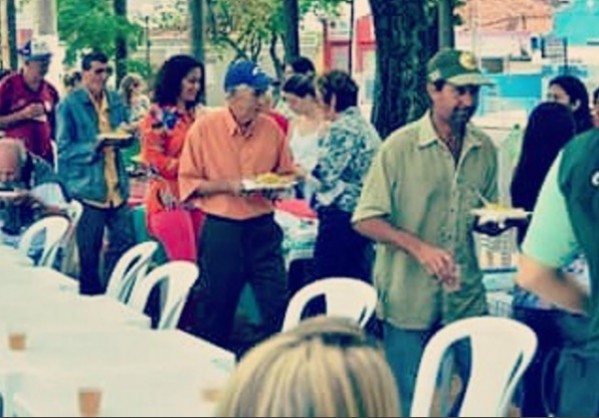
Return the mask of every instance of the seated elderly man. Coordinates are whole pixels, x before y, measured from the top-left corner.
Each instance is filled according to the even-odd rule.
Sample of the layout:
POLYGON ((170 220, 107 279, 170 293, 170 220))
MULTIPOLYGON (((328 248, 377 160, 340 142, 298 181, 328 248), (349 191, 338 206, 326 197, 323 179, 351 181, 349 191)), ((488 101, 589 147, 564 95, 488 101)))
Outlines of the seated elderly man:
POLYGON ((39 218, 52 214, 65 214, 66 198, 62 188, 56 177, 52 167, 42 159, 27 152, 21 141, 9 138, 2 138, 0 142, 0 219, 1 227, 0 239, 4 245, 16 246, 24 230, 39 218))

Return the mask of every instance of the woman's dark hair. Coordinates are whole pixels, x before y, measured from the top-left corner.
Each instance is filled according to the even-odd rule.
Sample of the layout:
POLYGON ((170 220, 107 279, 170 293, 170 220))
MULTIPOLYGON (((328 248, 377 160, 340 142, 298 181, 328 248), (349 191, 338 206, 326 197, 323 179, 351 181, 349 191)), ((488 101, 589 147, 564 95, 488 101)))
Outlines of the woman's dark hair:
POLYGON ((294 74, 285 81, 283 85, 282 90, 284 92, 295 95, 302 98, 309 96, 315 97, 316 95, 314 80, 314 76, 311 74, 306 75, 302 74, 294 74))
MULTIPOLYGON (((560 103, 552 102, 544 102, 535 107, 529 117, 524 133, 520 157, 515 170, 510 189, 513 207, 520 207, 530 211, 534 208, 543 182, 553 162, 563 146, 576 135, 576 126, 572 113, 568 107, 560 103)), ((526 229, 522 228, 518 232, 518 242, 523 239, 526 229)))
POLYGON ((66 88, 74 88, 80 83, 82 79, 81 72, 77 71, 74 71, 69 74, 64 75, 63 79, 63 83, 66 88))
POLYGON ((589 95, 587 89, 580 79, 574 76, 568 75, 561 75, 554 78, 549 82, 549 86, 557 85, 563 89, 570 98, 570 103, 573 104, 577 101, 579 103, 578 107, 572 112, 576 123, 576 133, 581 133, 593 127, 589 104, 589 95))
POLYGON ((319 91, 325 104, 330 105, 334 95, 336 99, 335 104, 335 112, 341 112, 352 106, 357 106, 359 87, 347 72, 340 70, 332 70, 318 77, 316 84, 319 91))
POLYGON ((205 71, 203 63, 188 55, 176 55, 171 57, 163 63, 157 74, 155 84, 152 100, 160 106, 171 105, 176 105, 181 92, 181 87, 182 81, 194 68, 200 68, 202 74, 201 81, 201 87, 194 102, 188 103, 188 107, 193 107, 198 104, 203 94, 205 87, 205 71))
POLYGON ((286 64, 290 66, 295 74, 315 74, 315 67, 313 63, 309 58, 303 56, 300 56, 293 58, 286 64))

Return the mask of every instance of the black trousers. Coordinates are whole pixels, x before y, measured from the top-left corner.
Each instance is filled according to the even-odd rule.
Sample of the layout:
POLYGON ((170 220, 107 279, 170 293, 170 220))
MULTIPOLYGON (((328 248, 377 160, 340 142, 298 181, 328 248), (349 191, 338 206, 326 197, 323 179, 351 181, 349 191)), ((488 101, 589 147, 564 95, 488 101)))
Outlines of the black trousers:
POLYGON ((99 208, 83 203, 83 212, 77 227, 76 235, 80 264, 80 273, 79 278, 81 294, 93 295, 104 293, 110 275, 119 258, 136 242, 130 210, 126 204, 112 208, 99 208), (104 260, 103 275, 100 274, 100 260, 105 228, 108 230, 108 247, 104 260))
POLYGON ((360 279, 371 283, 371 271, 374 254, 372 242, 355 231, 350 223, 352 214, 331 206, 319 208, 317 212, 319 221, 318 230, 314 251, 314 279, 318 280, 327 277, 351 277, 360 279))
POLYGON ((287 280, 282 251, 282 232, 280 227, 276 224, 272 215, 267 215, 252 219, 238 221, 207 215, 201 232, 200 276, 194 285, 181 319, 180 328, 216 344, 234 350, 239 354, 276 332, 280 330, 288 301, 287 280), (249 336, 246 347, 230 347, 230 340, 235 314, 243 287, 247 283, 251 284, 263 322, 254 329, 254 335, 249 336))

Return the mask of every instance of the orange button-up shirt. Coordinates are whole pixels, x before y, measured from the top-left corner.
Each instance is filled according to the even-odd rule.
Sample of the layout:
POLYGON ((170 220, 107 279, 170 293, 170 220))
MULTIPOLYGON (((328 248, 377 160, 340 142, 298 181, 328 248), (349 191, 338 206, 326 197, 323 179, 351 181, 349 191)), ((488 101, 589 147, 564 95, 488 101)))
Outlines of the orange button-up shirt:
MULTIPOLYGON (((293 173, 294 167, 288 143, 284 135, 273 119, 260 113, 244 136, 227 107, 210 112, 196 121, 189 131, 179 163, 179 183, 180 199, 185 200, 191 197, 197 189, 201 180, 239 180, 245 178, 252 178, 260 174, 271 172, 282 174, 293 173)), ((244 220, 271 213, 274 209, 273 202, 257 193, 246 196, 234 196, 230 194, 221 193, 202 197, 193 197, 193 202, 206 213, 231 219, 244 220)))

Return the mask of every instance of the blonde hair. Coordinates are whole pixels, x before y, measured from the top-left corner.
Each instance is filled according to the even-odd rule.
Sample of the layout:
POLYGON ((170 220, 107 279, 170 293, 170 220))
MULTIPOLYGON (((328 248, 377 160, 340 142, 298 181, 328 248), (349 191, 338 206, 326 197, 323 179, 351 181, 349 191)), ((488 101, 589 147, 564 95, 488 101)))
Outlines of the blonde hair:
POLYGON ((119 88, 119 92, 124 103, 128 106, 130 106, 132 101, 133 93, 134 88, 138 86, 144 86, 145 83, 141 75, 134 73, 129 73, 122 79, 119 88))
POLYGON ((277 335, 257 346, 243 358, 225 389, 220 397, 215 416, 245 417, 249 416, 274 417, 399 417, 399 405, 395 380, 380 348, 366 336, 359 326, 349 319, 322 316, 305 320, 292 330, 277 335))

